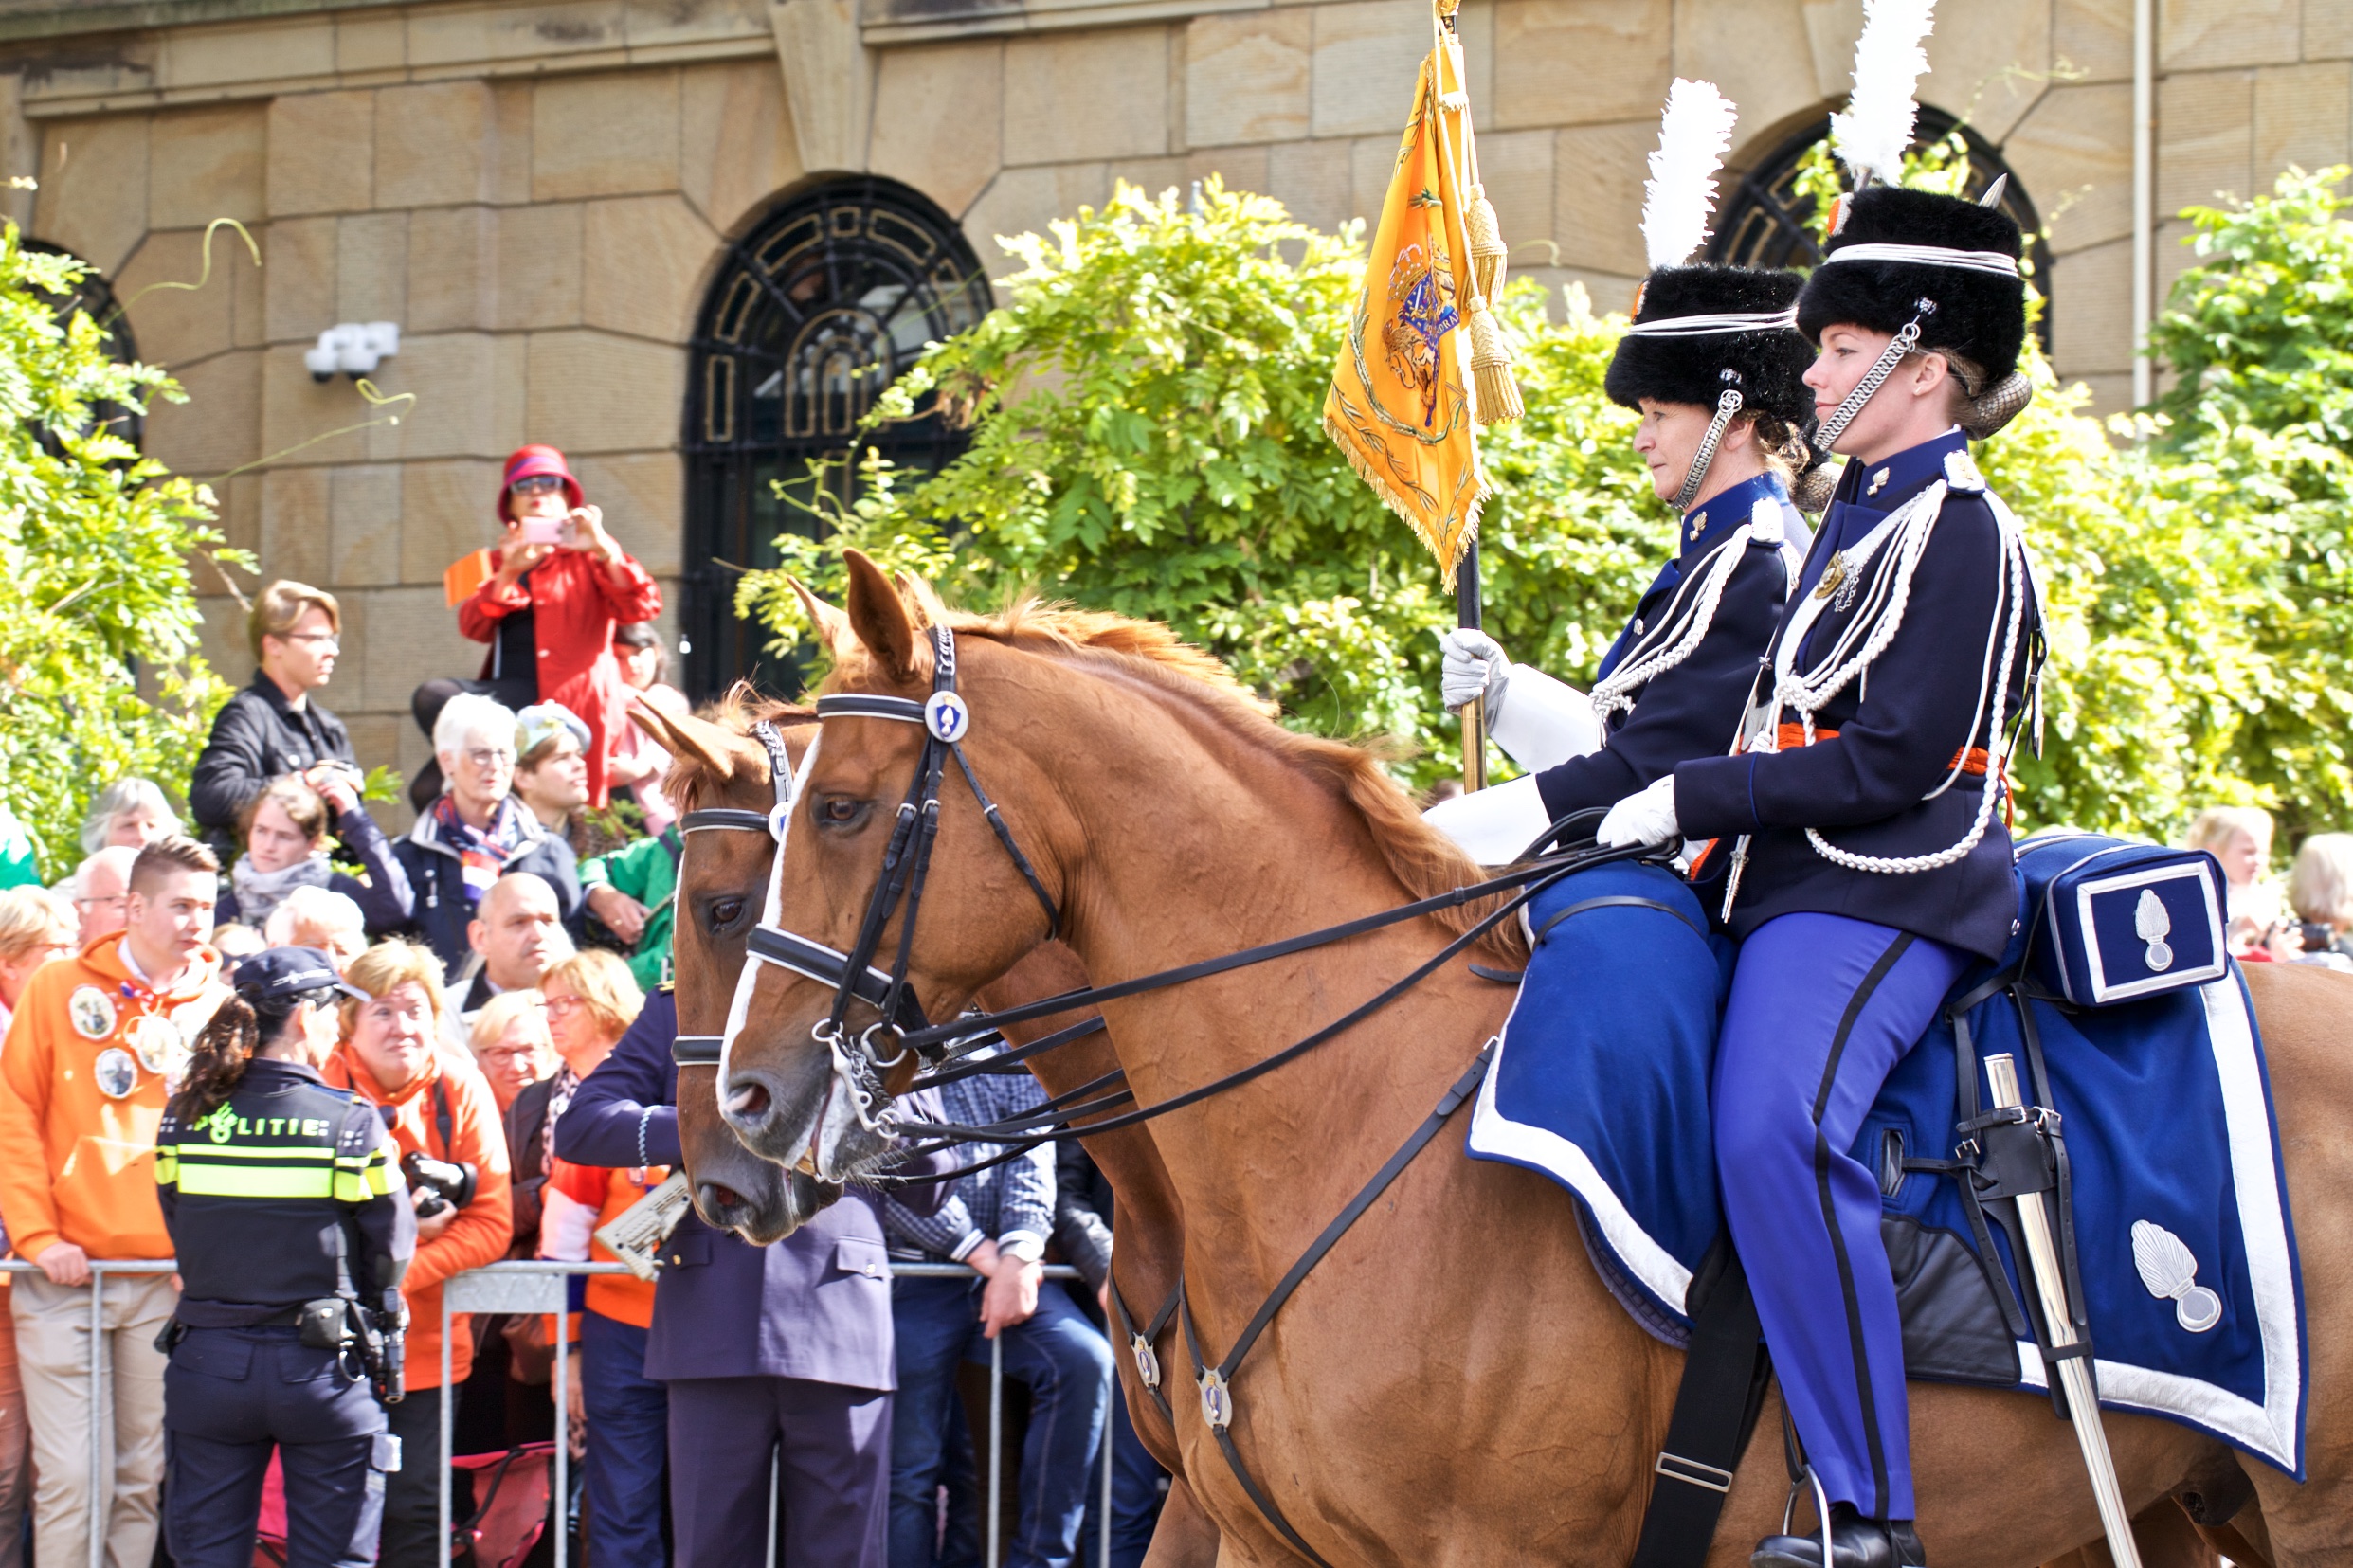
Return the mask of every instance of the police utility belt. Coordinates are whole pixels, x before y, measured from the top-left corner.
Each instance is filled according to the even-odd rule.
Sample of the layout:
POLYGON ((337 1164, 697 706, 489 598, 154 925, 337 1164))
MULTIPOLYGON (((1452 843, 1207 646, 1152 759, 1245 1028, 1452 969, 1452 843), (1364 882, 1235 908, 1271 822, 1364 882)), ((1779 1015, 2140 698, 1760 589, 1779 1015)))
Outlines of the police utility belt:
POLYGON ((309 1348, 335 1352, 343 1374, 356 1381, 365 1377, 378 1401, 389 1406, 405 1398, 405 1336, 407 1314, 396 1289, 387 1289, 385 1307, 371 1307, 352 1296, 337 1295, 317 1298, 294 1307, 278 1308, 185 1301, 155 1337, 154 1349, 168 1357, 192 1328, 298 1328, 299 1343, 309 1348))

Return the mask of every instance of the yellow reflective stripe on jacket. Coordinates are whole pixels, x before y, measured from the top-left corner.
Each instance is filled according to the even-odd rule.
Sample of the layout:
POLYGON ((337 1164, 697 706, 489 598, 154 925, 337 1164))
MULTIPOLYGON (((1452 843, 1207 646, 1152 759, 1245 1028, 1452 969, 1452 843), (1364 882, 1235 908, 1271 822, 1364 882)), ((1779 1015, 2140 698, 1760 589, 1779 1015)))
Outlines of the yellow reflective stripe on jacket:
POLYGON ((334 1197, 334 1174, 323 1166, 309 1167, 189 1164, 181 1170, 176 1187, 184 1197, 221 1197, 253 1199, 323 1199, 334 1197))
POLYGON ((176 1145, 167 1144, 157 1146, 154 1167, 158 1184, 168 1186, 175 1183, 177 1177, 177 1156, 176 1145))

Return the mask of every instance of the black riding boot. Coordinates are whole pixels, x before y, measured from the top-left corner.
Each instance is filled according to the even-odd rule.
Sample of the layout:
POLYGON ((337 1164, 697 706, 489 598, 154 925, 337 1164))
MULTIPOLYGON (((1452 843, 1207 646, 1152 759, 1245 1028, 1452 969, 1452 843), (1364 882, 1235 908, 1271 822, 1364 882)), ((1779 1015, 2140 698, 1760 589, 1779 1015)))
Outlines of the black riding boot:
MULTIPOLYGON (((1862 1517, 1851 1504, 1833 1504, 1830 1522, 1831 1568, 1925 1568, 1925 1553, 1911 1521, 1882 1521, 1862 1517)), ((1751 1559, 1752 1568, 1823 1568, 1821 1534, 1818 1531, 1801 1535, 1774 1535, 1761 1541, 1751 1559)))

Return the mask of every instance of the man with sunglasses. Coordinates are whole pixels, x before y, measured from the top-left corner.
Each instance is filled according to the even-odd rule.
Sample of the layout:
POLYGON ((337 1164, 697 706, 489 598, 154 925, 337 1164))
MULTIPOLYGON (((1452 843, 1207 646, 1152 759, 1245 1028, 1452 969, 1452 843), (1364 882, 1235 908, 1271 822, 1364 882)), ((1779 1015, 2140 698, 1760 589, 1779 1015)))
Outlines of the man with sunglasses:
POLYGON ((340 651, 340 607, 335 596, 298 581, 281 580, 268 583, 255 599, 246 628, 257 666, 250 684, 222 708, 196 766, 189 793, 194 820, 226 861, 234 857, 239 815, 267 783, 288 775, 322 775, 310 782, 321 788, 325 774, 341 774, 355 799, 360 774, 346 725, 311 697, 330 681, 340 651))

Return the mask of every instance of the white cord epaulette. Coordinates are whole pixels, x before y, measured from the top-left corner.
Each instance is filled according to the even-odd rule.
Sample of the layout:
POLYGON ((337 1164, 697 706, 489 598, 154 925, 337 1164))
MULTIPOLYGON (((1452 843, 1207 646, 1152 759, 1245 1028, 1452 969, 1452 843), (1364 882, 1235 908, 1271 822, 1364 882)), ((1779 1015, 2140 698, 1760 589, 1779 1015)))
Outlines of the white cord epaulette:
MULTIPOLYGON (((1822 659, 1802 675, 1794 669, 1797 653, 1828 599, 1820 593, 1789 618, 1774 660, 1774 689, 1750 748, 1772 751, 1782 711, 1796 713, 1808 746, 1815 742, 1817 713, 1848 686, 1866 674, 1902 628, 1914 575, 1952 486, 1940 479, 1885 520, 1846 555, 1850 583, 1869 571, 1869 582, 1857 589, 1867 600, 1822 659)), ((1964 858, 1981 842, 2004 784, 2009 749, 2004 744, 2008 681, 2016 660, 2027 604, 2034 597, 2031 568, 2018 519, 1999 497, 1983 488, 1973 464, 1961 453, 1962 461, 1989 504, 1997 524, 2000 590, 1987 634, 1978 699, 1966 735, 1987 734, 1994 753, 1972 827, 1959 843, 1933 854, 1894 857, 1858 855, 1830 843, 1818 829, 1806 828, 1808 842, 1823 857, 1847 869, 1883 874, 1910 874, 1934 870, 1964 858)), ((1930 801, 1952 787, 1965 772, 1969 747, 1964 744, 1943 781, 1922 799, 1930 801)))
POLYGON ((1779 501, 1770 496, 1758 499, 1748 519, 1710 551, 1694 573, 1687 577, 1655 628, 1638 641, 1608 677, 1596 683, 1590 694, 1596 714, 1604 726, 1618 712, 1635 707, 1634 692, 1691 658, 1707 637, 1725 592, 1749 544, 1780 545, 1785 530, 1779 501))

